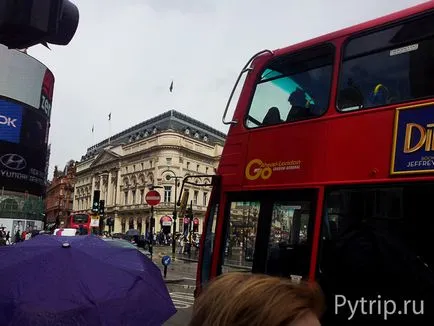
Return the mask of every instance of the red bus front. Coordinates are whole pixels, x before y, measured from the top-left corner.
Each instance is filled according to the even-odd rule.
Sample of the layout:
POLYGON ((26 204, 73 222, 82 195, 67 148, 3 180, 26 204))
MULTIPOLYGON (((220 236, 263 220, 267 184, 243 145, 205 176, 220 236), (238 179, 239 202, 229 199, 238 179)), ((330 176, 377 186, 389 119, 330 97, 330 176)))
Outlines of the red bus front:
POLYGON ((83 230, 82 234, 91 234, 91 226, 90 228, 91 222, 91 217, 89 214, 83 213, 75 213, 71 214, 68 221, 68 226, 66 227, 79 229, 82 228, 83 230))
POLYGON ((251 66, 243 70, 247 75, 231 125, 218 170, 218 182, 213 190, 204 226, 197 278, 197 292, 207 282, 220 274, 235 271, 254 272, 319 282, 325 292, 328 306, 323 325, 397 325, 404 321, 420 325, 434 325, 434 310, 427 308, 434 305, 434 250, 430 239, 434 230, 432 196, 434 188, 434 1, 354 27, 277 51, 264 51, 253 60, 251 66), (351 309, 358 304, 354 315, 351 309))

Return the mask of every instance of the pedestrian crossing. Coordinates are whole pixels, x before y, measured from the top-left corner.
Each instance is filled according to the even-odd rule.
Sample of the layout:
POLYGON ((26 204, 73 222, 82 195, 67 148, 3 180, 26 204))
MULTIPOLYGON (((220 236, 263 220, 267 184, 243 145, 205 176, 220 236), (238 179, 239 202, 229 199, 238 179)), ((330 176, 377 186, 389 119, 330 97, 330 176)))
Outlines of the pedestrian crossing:
POLYGON ((193 305, 195 298, 194 300, 194 296, 192 293, 178 292, 170 292, 170 295, 175 306, 175 308, 180 309, 185 309, 189 308, 193 305))

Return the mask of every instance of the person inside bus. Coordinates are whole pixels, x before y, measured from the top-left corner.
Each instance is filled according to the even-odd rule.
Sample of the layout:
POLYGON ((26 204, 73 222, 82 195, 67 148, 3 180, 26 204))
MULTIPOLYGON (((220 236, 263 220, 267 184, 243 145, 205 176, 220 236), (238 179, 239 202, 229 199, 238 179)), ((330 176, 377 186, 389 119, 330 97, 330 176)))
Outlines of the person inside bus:
POLYGON ((257 325, 278 326, 320 326, 320 319, 325 309, 323 293, 316 283, 296 283, 286 279, 258 274, 234 273, 222 274, 211 282, 204 290, 195 301, 190 326, 253 326, 257 325))
POLYGON ((282 122, 280 112, 278 108, 276 107, 271 107, 268 111, 263 120, 262 125, 269 125, 278 124, 282 122))
POLYGON ((288 113, 286 121, 288 122, 300 120, 308 118, 311 116, 310 111, 310 107, 309 109, 310 104, 306 96, 306 93, 301 89, 297 87, 289 96, 288 101, 292 105, 288 113))

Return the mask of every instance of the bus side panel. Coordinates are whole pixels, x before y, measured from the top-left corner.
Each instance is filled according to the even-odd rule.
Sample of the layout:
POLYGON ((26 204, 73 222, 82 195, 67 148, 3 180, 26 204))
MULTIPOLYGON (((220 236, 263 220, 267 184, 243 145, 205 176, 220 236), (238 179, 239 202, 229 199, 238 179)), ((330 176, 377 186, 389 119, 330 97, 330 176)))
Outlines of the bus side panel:
POLYGON ((248 141, 248 133, 244 134, 233 135, 233 137, 228 137, 220 161, 218 170, 218 174, 222 176, 222 187, 233 186, 240 186, 244 177, 244 173, 239 173, 240 162, 244 162, 245 158, 247 147, 246 145, 248 141))
POLYGON ((210 276, 211 279, 215 278, 218 275, 219 267, 220 262, 221 264, 222 252, 224 249, 225 239, 223 239, 223 235, 225 224, 225 214, 227 207, 227 194, 222 191, 220 195, 219 212, 218 210, 217 223, 213 250, 212 257, 212 262, 210 276))
POLYGON ((309 280, 314 281, 317 267, 318 254, 319 250, 319 244, 321 233, 322 217, 323 213, 324 195, 325 191, 324 190, 324 186, 318 189, 317 205, 316 206, 315 218, 313 234, 312 248, 311 257, 310 269, 309 274, 309 280))
MULTIPOLYGON (((204 252, 205 248, 208 248, 208 246, 213 246, 213 243, 207 243, 214 241, 215 236, 213 239, 206 238, 209 237, 211 232, 208 230, 212 229, 213 223, 218 223, 214 219, 215 217, 210 215, 214 213, 215 205, 219 205, 219 198, 221 189, 219 179, 214 186, 212 190, 209 202, 205 216, 203 227, 203 231, 201 236, 199 249, 200 248, 197 268, 196 275, 196 286, 195 295, 200 293, 202 288, 204 263, 207 264, 204 260, 204 254, 209 254, 204 252)), ((212 271, 212 252, 210 257, 208 257, 211 262, 210 264, 210 268, 212 271)))
POLYGON ((284 126, 280 125, 266 128, 259 128, 250 132, 250 136, 249 143, 255 145, 248 147, 247 159, 243 165, 238 164, 238 173, 243 176, 245 186, 250 187, 260 186, 259 187, 285 184, 296 184, 311 183, 318 180, 323 176, 326 175, 324 163, 328 154, 326 150, 328 147, 324 144, 328 136, 327 120, 322 119, 305 121, 284 126))
POLYGON ((354 180, 366 180, 378 178, 381 179, 389 177, 393 132, 394 116, 395 110, 389 110, 380 109, 375 112, 372 112, 376 110, 368 110, 361 112, 347 113, 343 113, 339 116, 329 121, 329 136, 324 145, 329 149, 325 165, 326 169, 324 175, 329 180, 339 181, 354 180))

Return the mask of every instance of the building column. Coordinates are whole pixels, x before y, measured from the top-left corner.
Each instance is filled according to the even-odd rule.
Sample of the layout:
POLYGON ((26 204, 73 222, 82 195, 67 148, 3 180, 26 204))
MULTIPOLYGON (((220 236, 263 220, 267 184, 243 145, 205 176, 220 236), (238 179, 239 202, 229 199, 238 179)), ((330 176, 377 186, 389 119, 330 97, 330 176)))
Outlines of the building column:
POLYGON ((99 185, 100 195, 100 199, 104 199, 102 191, 103 187, 103 177, 101 174, 99 177, 99 185))
POLYGON ((95 188, 95 176, 92 175, 91 180, 91 191, 90 195, 91 199, 91 203, 93 200, 93 196, 95 188))
POLYGON ((117 176, 116 193, 115 195, 116 199, 116 204, 117 206, 121 205, 121 200, 120 187, 122 182, 121 177, 121 169, 119 168, 117 172, 117 176))
POLYGON ((106 206, 111 205, 113 204, 112 197, 112 191, 111 180, 112 174, 110 170, 108 174, 107 187, 107 201, 106 206))

